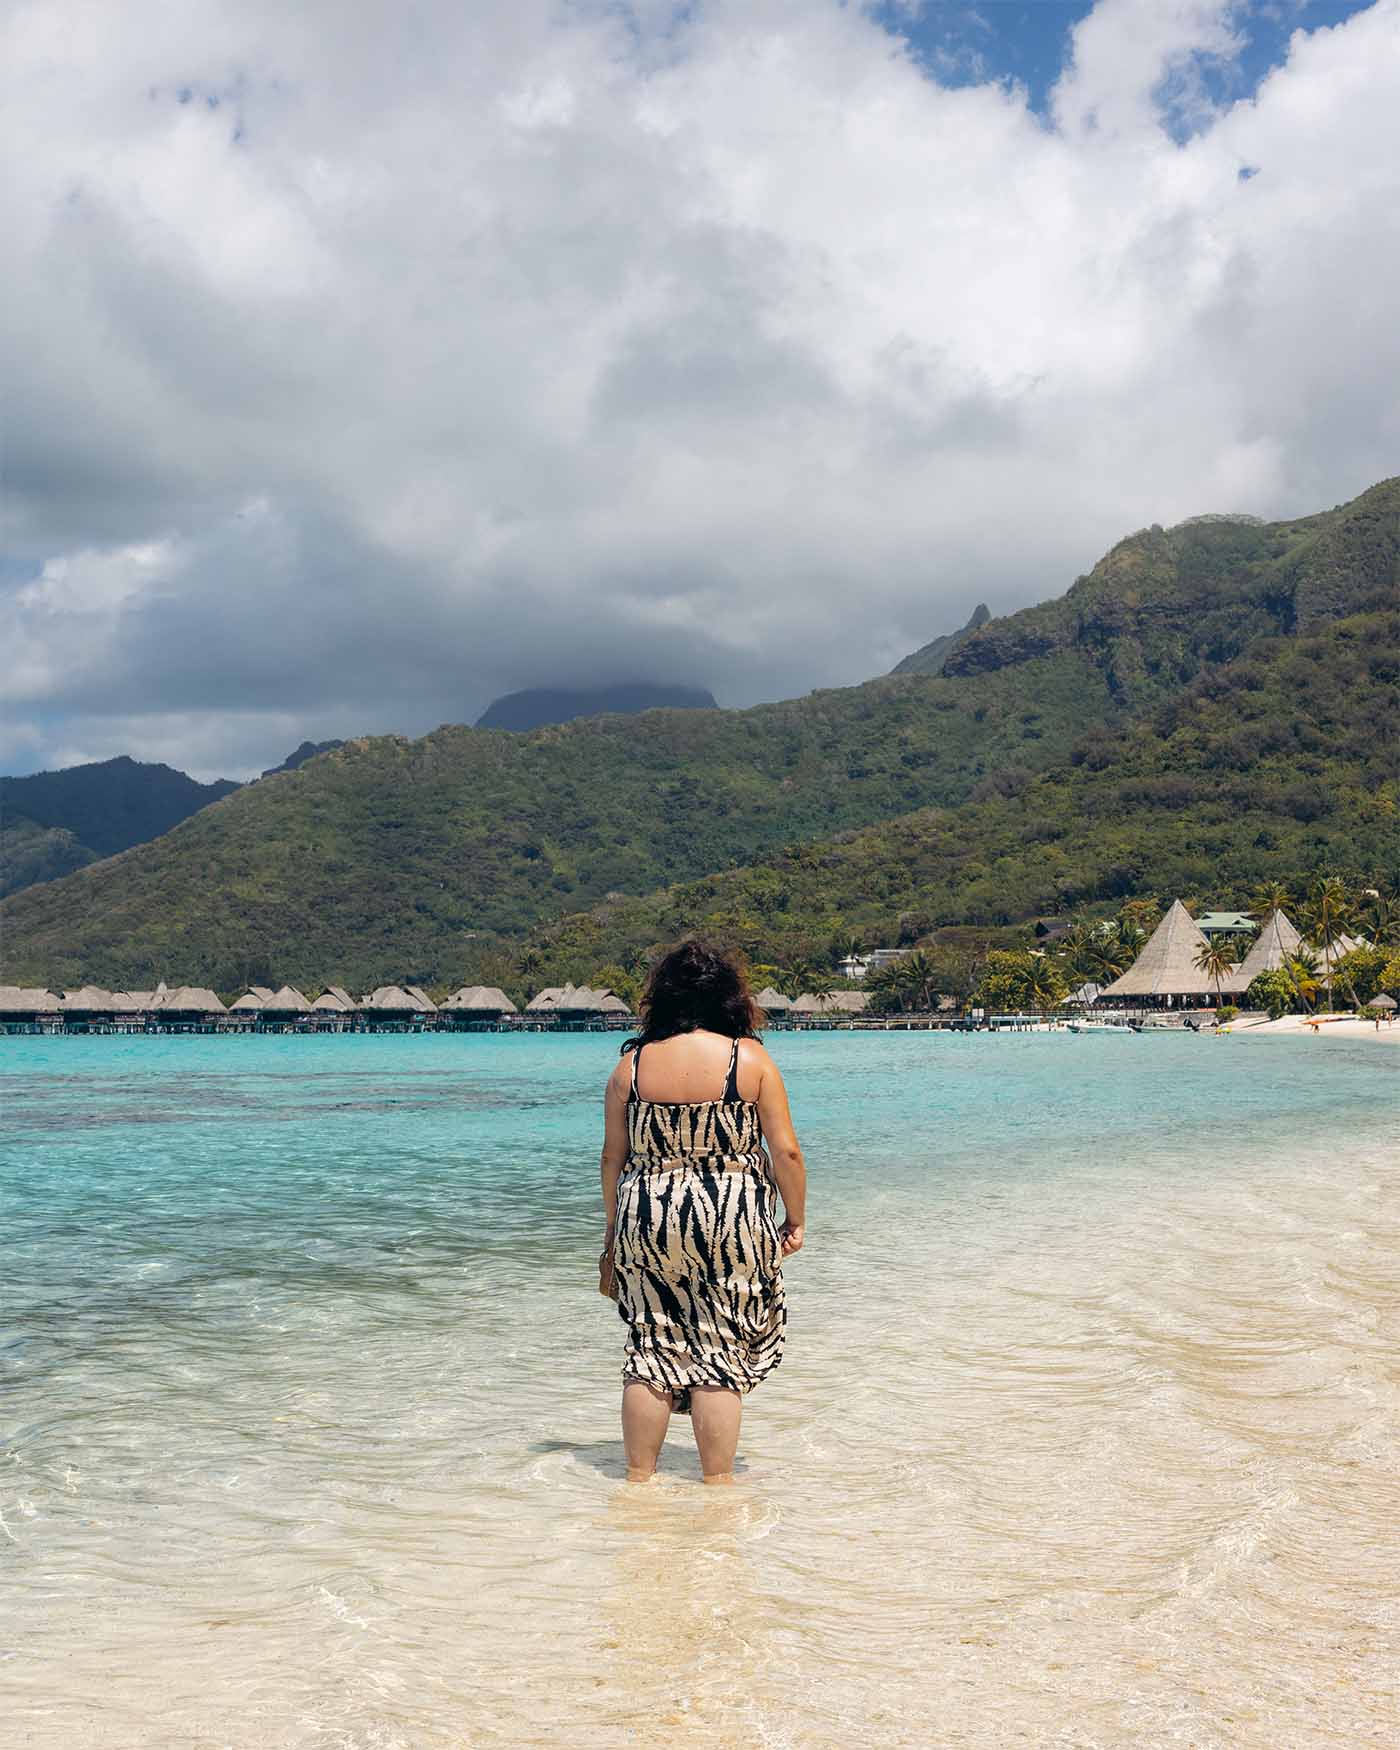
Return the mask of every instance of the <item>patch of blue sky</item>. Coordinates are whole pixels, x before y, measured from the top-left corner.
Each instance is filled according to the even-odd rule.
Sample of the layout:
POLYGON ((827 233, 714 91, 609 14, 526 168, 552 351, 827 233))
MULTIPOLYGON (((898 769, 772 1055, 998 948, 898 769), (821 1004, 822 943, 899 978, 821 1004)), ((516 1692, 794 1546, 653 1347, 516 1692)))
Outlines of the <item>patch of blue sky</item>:
MULTIPOLYGON (((1073 27, 1093 9, 1094 0, 886 0, 874 10, 882 25, 907 42, 915 59, 934 80, 949 86, 1012 81, 1026 88, 1032 109, 1044 116, 1051 90, 1070 59, 1073 27)), ((1201 56, 1188 72, 1198 102, 1186 108, 1172 105, 1168 89, 1165 106, 1173 132, 1183 138, 1200 122, 1200 98, 1213 108, 1249 96, 1286 57, 1291 33, 1335 26, 1369 7, 1375 0, 1247 0, 1234 9, 1232 23, 1243 44, 1237 57, 1227 61, 1201 56)))

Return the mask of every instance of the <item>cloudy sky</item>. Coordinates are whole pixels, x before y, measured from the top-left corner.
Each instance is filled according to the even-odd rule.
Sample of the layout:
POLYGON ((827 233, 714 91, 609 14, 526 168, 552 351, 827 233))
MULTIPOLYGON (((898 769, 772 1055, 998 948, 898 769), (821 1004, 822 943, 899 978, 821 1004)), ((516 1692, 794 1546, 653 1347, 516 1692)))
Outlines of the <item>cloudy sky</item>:
POLYGON ((1400 471, 1400 1, 986 0, 963 3, 749 0, 2 0, 0 19, 7 292, 0 304, 4 498, 0 563, 0 772, 134 753, 208 776, 255 772, 303 739, 468 721, 502 690, 650 677, 695 681, 734 705, 867 678, 986 601, 1002 611, 1060 592, 1122 533, 1207 510, 1301 515, 1400 471))

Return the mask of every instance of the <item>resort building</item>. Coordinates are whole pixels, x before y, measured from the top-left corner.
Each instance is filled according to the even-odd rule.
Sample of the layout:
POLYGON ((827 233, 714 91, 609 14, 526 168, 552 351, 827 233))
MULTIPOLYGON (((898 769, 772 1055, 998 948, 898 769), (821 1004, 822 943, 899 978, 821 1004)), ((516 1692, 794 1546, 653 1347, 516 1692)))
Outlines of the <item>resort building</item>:
POLYGON ((870 1002, 870 994, 863 991, 837 991, 820 994, 803 993, 791 1004, 787 1013, 794 1022, 808 1025, 864 1013, 870 1002))
POLYGON ((435 1012, 430 1003, 425 1010, 426 997, 418 999, 406 989, 396 986, 381 986, 362 999, 359 1008, 364 1021, 372 1028, 384 1030, 420 1030, 422 1019, 428 1011, 435 1012))
POLYGON ((264 1001, 262 1013, 266 1016, 281 1019, 288 1019, 296 1015, 312 1013, 312 1004, 303 994, 288 985, 285 985, 264 1001))
POLYGON ((525 1013, 527 1020, 567 1027, 585 1027, 603 1025, 625 1025, 633 1019, 632 1010, 627 1002, 611 990, 575 986, 570 983, 562 987, 546 987, 527 1002, 525 1013))
POLYGON ((312 1011, 334 1014, 346 1014, 355 1012, 356 1005, 353 998, 341 987, 330 986, 312 1002, 312 1011))
POLYGON ((872 950, 867 953, 849 955, 837 963, 837 968, 847 980, 854 981, 859 980, 904 957, 912 951, 907 948, 881 948, 872 950))
POLYGON ((756 994, 754 1000, 758 1007, 771 1017, 785 1013, 792 1008, 792 1000, 769 985, 756 994))
POLYGON ((478 986, 463 986, 439 1004, 439 1013, 449 1027, 455 1029, 491 1029, 498 1026, 504 1016, 517 1014, 516 1006, 506 994, 497 987, 478 986))
POLYGON ((1232 997, 1243 996, 1254 979, 1263 973, 1281 970, 1289 959, 1297 953, 1303 945, 1300 933, 1282 911, 1275 911, 1269 916, 1242 962, 1222 983, 1222 993, 1232 997))
POLYGON ((1099 993, 1099 1004, 1173 1007, 1191 1000, 1215 1000, 1214 982, 1196 964, 1197 957, 1209 943, 1179 899, 1174 901, 1129 970, 1099 993))
POLYGON ((1218 937, 1239 936, 1253 936, 1258 928, 1258 922, 1248 914, 1236 911, 1214 911, 1205 913, 1195 921, 1197 927, 1204 936, 1213 941, 1218 937))

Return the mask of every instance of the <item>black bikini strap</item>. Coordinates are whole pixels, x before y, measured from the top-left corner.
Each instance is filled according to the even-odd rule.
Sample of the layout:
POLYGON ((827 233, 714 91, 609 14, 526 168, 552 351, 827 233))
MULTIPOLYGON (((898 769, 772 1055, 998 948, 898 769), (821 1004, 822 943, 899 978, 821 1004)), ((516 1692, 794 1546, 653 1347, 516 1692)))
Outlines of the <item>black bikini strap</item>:
POLYGON ((736 1102, 740 1099, 738 1090, 737 1077, 739 1042, 737 1037, 734 1042, 723 1094, 723 1101, 727 1103, 736 1102))

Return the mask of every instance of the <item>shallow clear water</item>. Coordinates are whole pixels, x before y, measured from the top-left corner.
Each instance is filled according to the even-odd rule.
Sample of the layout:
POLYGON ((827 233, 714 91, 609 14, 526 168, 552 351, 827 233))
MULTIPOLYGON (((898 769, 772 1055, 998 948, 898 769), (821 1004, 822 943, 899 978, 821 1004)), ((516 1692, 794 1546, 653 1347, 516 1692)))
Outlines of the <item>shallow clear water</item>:
POLYGON ((686 1422, 675 1421, 658 1486, 626 1487, 615 1420, 622 1328, 595 1290, 599 1098, 616 1037, 435 1036, 0 1040, 0 1368, 0 1706, 7 1742, 50 1747, 331 1746, 357 1750, 477 1745, 1352 1746, 1400 1737, 1400 1050, 1380 1043, 1277 1038, 874 1035, 776 1036, 811 1168, 808 1247, 790 1265, 788 1358, 747 1404, 741 1487, 703 1491, 686 1422))

